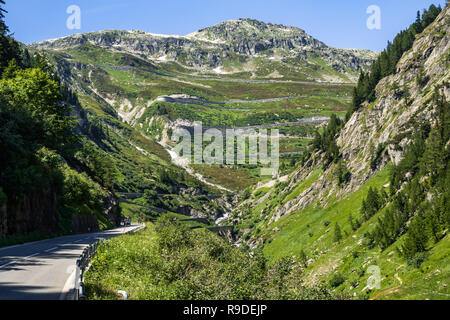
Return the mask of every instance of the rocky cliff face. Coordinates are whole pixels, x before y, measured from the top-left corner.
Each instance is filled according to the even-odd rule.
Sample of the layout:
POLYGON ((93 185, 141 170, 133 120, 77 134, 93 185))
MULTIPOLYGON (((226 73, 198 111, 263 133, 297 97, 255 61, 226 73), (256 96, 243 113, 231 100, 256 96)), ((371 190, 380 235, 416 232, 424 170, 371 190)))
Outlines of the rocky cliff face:
MULTIPOLYGON (((273 212, 272 221, 277 221, 281 217, 292 212, 304 209, 319 199, 318 204, 326 206, 331 197, 341 198, 358 189, 372 176, 382 169, 390 161, 396 165, 401 159, 406 147, 411 143, 412 134, 418 123, 425 122, 433 126, 435 122, 435 107, 432 102, 432 95, 437 86, 448 101, 450 97, 450 70, 449 66, 450 58, 450 10, 448 6, 438 17, 435 22, 417 37, 411 50, 405 53, 397 66, 396 74, 383 78, 376 88, 376 101, 355 112, 337 137, 337 142, 346 164, 352 175, 351 181, 343 187, 338 187, 335 177, 336 168, 332 166, 323 173, 316 182, 294 199, 279 207, 273 212), (379 145, 382 151, 375 170, 370 169, 370 163, 379 145)), ((283 192, 289 194, 302 181, 308 178, 312 172, 322 166, 321 153, 316 153, 308 163, 289 177, 290 182, 283 192)))
POLYGON ((376 147, 383 144, 387 145, 386 160, 392 160, 396 165, 401 157, 401 152, 410 141, 410 134, 414 128, 411 121, 435 123, 435 113, 434 106, 430 104, 435 87, 443 86, 442 91, 448 101, 450 97, 450 89, 448 85, 450 71, 448 67, 450 47, 450 13, 448 7, 438 18, 433 25, 426 29, 416 40, 412 49, 404 55, 398 64, 396 74, 381 80, 376 89, 377 98, 376 102, 353 115, 338 139, 338 144, 343 150, 344 159, 349 160, 352 169, 357 175, 361 174, 370 159, 371 154, 367 152, 370 145, 376 147), (363 161, 358 161, 356 156, 360 152, 364 153, 363 161), (394 143, 395 137, 403 137, 394 143))
POLYGON ((228 45, 234 53, 238 53, 250 56, 254 56, 261 55, 274 58, 277 53, 285 58, 294 57, 300 57, 306 60, 309 57, 321 57, 337 70, 343 71, 347 68, 353 71, 357 71, 361 69, 365 69, 370 66, 377 54, 366 50, 353 50, 337 49, 329 47, 322 42, 309 35, 303 30, 295 27, 280 25, 268 24, 252 19, 238 19, 224 22, 188 35, 189 38, 213 42, 228 45))
MULTIPOLYGON (((0 239, 8 236, 17 235, 24 235, 32 233, 47 234, 62 232, 59 225, 61 221, 61 216, 57 209, 57 192, 52 186, 23 197, 15 202, 9 202, 0 206, 0 239)), ((96 216, 88 215, 73 215, 71 221, 71 231, 73 234, 100 231, 99 224, 96 216)), ((110 193, 104 200, 104 215, 107 220, 118 226, 120 223, 121 217, 117 199, 110 193)))
POLYGON ((10 235, 36 233, 46 234, 59 231, 58 223, 59 219, 59 214, 56 207, 56 191, 53 187, 49 187, 42 190, 25 196, 17 202, 9 202, 4 205, 3 215, 1 224, 7 228, 3 228, 3 237, 10 235))
MULTIPOLYGON (((173 36, 159 35, 138 31, 106 31, 77 35, 46 41, 33 45, 33 48, 51 50, 65 50, 86 45, 91 45, 105 49, 126 52, 157 63, 176 62, 185 67, 203 72, 229 73, 238 72, 260 72, 267 64, 280 63, 280 69, 287 68, 296 69, 300 66, 304 68, 310 68, 316 71, 324 66, 310 59, 320 59, 329 67, 339 73, 345 74, 345 79, 355 80, 359 70, 368 68, 376 57, 376 53, 366 50, 348 50, 329 47, 297 28, 280 25, 267 24, 259 21, 248 19, 241 19, 224 22, 185 36, 173 36), (231 63, 235 67, 228 67, 231 63)), ((325 80, 317 75, 309 80, 325 80)))

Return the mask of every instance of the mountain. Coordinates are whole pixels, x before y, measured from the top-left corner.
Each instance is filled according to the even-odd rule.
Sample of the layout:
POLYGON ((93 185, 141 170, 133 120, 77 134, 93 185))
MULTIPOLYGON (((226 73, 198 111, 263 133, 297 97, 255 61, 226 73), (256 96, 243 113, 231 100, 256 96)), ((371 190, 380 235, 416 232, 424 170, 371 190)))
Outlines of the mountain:
MULTIPOLYGON (((268 297, 347 297, 379 299, 448 299, 449 259, 449 104, 450 7, 442 11, 433 5, 380 54, 364 50, 331 48, 297 28, 246 19, 227 21, 184 36, 157 35, 139 31, 104 31, 70 36, 30 45, 22 53, 23 61, 1 61, 0 116, 8 124, 0 128, 0 140, 6 145, 0 187, 0 237, 57 232, 66 233, 113 227, 123 215, 160 223, 147 234, 148 247, 160 250, 152 260, 132 236, 112 251, 125 257, 124 249, 129 244, 144 258, 139 260, 159 263, 142 267, 141 281, 155 280, 155 291, 148 295, 148 284, 140 286, 142 297, 155 296, 162 282, 174 296, 173 283, 187 290, 176 297, 198 297, 198 288, 207 283, 229 285, 229 275, 237 297, 249 298, 234 276, 263 275, 252 280, 252 291, 261 293, 269 282, 268 297), (189 164, 174 151, 173 132, 179 128, 191 130, 198 120, 205 129, 246 128, 280 130, 280 167, 278 176, 264 176, 255 164, 189 164), (76 143, 58 135, 60 116, 78 135, 76 143), (235 247, 203 230, 208 228, 227 238, 235 247), (222 274, 221 270, 231 259, 235 272, 222 274), (147 277, 147 273, 162 271, 168 277, 147 277), (186 269, 199 256, 203 262, 186 269), (222 282, 209 281, 211 273, 222 282), (313 295, 302 289, 311 286, 313 295), (204 279, 195 275, 203 270, 204 279), (188 273, 191 282, 183 282, 188 273)), ((120 263, 136 264, 134 258, 120 263)))
MULTIPOLYGON (((170 133, 179 127, 192 127, 194 121, 201 121, 205 127, 231 126, 236 127, 273 125, 287 123, 279 129, 290 137, 283 140, 281 149, 285 156, 283 167, 286 171, 294 169, 290 157, 303 151, 314 132, 315 118, 327 120, 332 113, 343 117, 350 105, 353 84, 360 70, 367 70, 376 57, 377 53, 361 50, 345 50, 330 48, 297 28, 268 24, 248 19, 228 21, 186 36, 174 36, 156 35, 138 31, 105 31, 76 35, 31 45, 28 50, 46 55, 55 67, 60 78, 70 89, 76 92, 82 108, 109 127, 110 118, 124 122, 138 132, 163 146, 172 156, 172 160, 180 164, 171 151, 170 133), (293 128, 290 123, 300 122, 305 124, 293 128)), ((202 181, 221 190, 236 191, 264 179, 253 167, 195 165, 183 168, 202 181), (232 179, 235 174, 241 179, 232 179)))
POLYGON ((265 254, 275 260, 287 255, 301 261, 305 267, 303 278, 306 283, 313 284, 325 281, 338 290, 359 297, 386 299, 422 299, 426 297, 436 299, 448 299, 449 255, 449 241, 448 228, 450 220, 448 202, 449 168, 449 102, 450 9, 448 5, 426 29, 416 36, 412 48, 403 54, 393 74, 380 80, 376 87, 374 101, 365 101, 339 131, 339 121, 327 126, 333 136, 338 156, 328 161, 330 154, 319 147, 311 146, 310 153, 301 160, 301 166, 292 173, 272 183, 274 188, 262 183, 246 194, 246 198, 234 212, 231 218, 241 231, 242 244, 263 248, 265 254), (379 268, 382 279, 380 288, 369 288, 369 265, 379 268))
POLYGON ((184 36, 159 35, 138 31, 105 31, 71 36, 32 45, 33 48, 51 50, 65 50, 81 46, 94 46, 103 49, 128 53, 158 64, 173 62, 178 63, 181 72, 239 76, 243 78, 280 79, 301 79, 310 81, 355 82, 359 71, 368 69, 378 54, 367 50, 347 50, 332 48, 308 35, 301 29, 279 25, 267 24, 253 19, 241 19, 228 21, 184 36))

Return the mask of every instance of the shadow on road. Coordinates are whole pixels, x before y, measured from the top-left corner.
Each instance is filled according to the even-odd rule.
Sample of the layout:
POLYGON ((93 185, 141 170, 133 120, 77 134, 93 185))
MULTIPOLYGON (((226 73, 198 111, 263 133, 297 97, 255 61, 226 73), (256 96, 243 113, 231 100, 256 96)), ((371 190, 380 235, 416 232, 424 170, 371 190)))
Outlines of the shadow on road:
POLYGON ((18 285, 10 283, 1 283, 0 288, 0 300, 58 300, 59 298, 60 292, 54 291, 49 290, 49 287, 39 286, 28 286, 18 285))

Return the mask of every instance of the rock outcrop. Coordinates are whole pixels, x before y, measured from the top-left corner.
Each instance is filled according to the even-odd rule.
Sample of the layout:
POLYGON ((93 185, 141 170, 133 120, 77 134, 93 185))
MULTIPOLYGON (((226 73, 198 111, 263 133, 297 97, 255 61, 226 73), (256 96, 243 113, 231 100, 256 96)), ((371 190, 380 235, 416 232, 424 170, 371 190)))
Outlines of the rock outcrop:
POLYGON ((3 206, 2 220, 1 224, 7 226, 6 231, 3 232, 3 237, 10 235, 20 235, 32 233, 36 233, 47 234, 59 231, 58 223, 59 221, 59 215, 57 208, 56 190, 52 187, 48 187, 27 195, 15 202, 9 202, 3 206))
MULTIPOLYGON (((376 89, 376 101, 355 112, 337 137, 337 143, 352 177, 349 183, 342 187, 338 187, 334 173, 336 169, 333 165, 323 173, 316 182, 294 199, 279 207, 275 210, 271 221, 276 221, 283 216, 295 211, 301 210, 314 203, 325 206, 330 198, 340 198, 359 189, 367 180, 383 168, 390 160, 396 165, 402 158, 403 153, 412 140, 412 135, 418 123, 428 123, 433 126, 435 122, 435 107, 432 102, 432 98, 435 88, 439 88, 441 94, 445 96, 446 100, 450 100, 450 69, 448 68, 450 52, 450 10, 448 6, 423 33, 417 36, 412 49, 404 54, 398 64, 396 73, 381 80, 376 89), (374 156, 375 151, 380 145, 383 151, 374 170, 370 169, 370 163, 374 156)), ((321 167, 320 154, 316 153, 312 157, 315 161, 293 173, 290 177, 290 183, 282 193, 289 194, 297 186, 299 181, 304 181, 312 171, 321 167)))

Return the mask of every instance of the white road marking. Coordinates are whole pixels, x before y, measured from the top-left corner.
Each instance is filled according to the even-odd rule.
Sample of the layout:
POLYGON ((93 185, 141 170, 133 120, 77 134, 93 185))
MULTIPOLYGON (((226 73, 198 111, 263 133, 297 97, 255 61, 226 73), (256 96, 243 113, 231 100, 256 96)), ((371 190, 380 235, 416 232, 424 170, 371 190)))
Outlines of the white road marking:
POLYGON ((75 282, 76 272, 76 268, 73 268, 73 270, 67 280, 63 288, 59 297, 59 300, 66 300, 68 295, 71 291, 71 290, 75 288, 75 282))
POLYGON ((23 245, 13 245, 15 246, 3 247, 5 248, 0 248, 0 251, 2 251, 15 248, 22 246, 23 245))
POLYGON ((29 256, 21 258, 17 260, 12 261, 6 264, 0 266, 0 268, 2 268, 12 264, 16 262, 21 260, 25 260, 31 258, 40 254, 41 253, 36 253, 34 254, 33 254, 29 256))
POLYGON ((53 251, 57 249, 57 247, 52 248, 47 250, 45 250, 45 252, 49 252, 53 251))
POLYGON ((0 269, 9 265, 13 264, 15 262, 13 261, 11 262, 10 262, 1 266, 0 265, 0 269))

